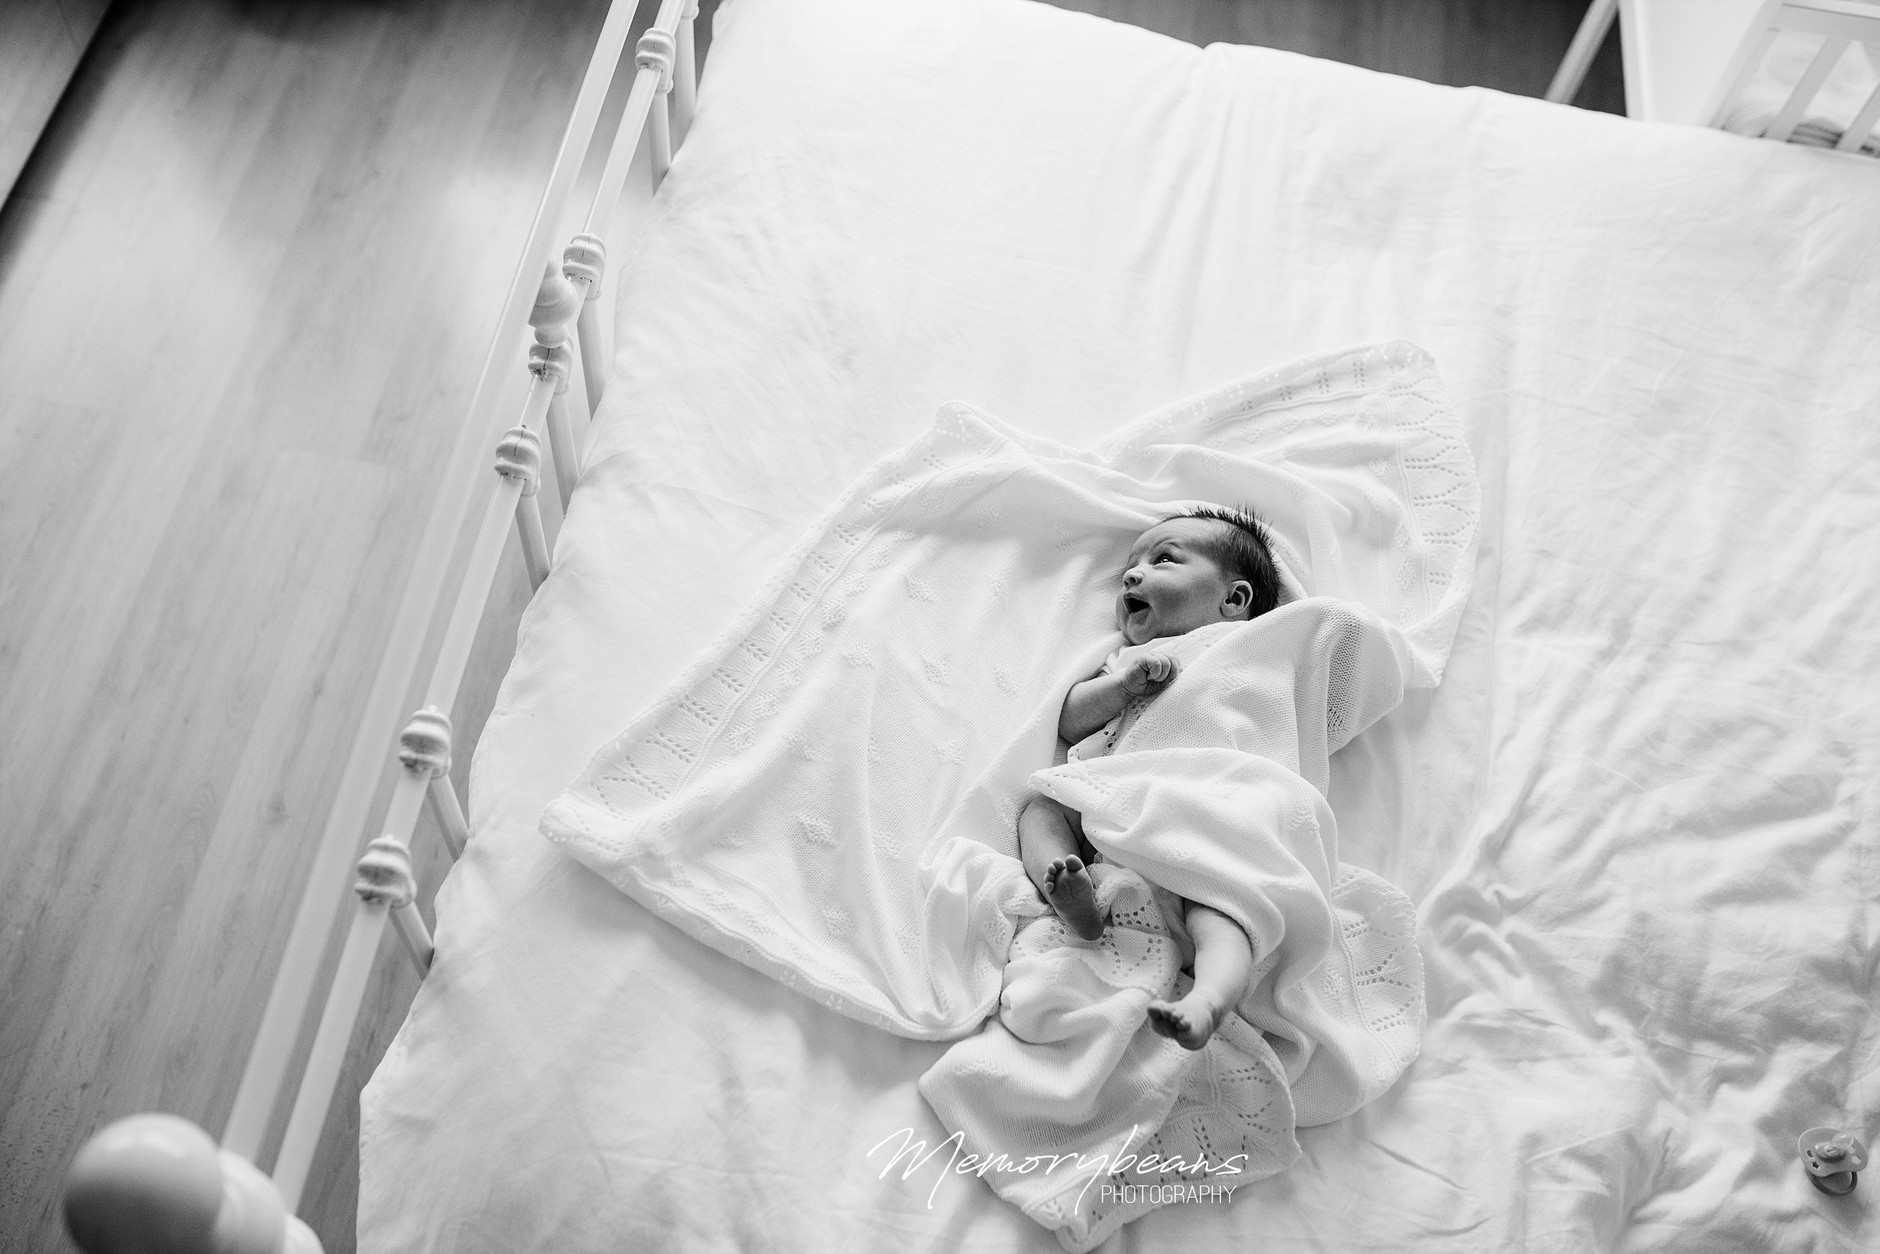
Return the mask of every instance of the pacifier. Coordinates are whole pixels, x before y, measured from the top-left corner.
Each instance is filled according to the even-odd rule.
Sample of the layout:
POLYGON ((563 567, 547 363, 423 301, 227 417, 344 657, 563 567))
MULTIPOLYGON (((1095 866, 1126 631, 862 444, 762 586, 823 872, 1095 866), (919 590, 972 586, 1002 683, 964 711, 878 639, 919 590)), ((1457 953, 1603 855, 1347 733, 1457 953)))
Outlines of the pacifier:
POLYGON ((1858 1171, 1867 1165, 1867 1151, 1863 1143, 1851 1133, 1830 1127, 1816 1127, 1804 1132, 1798 1139, 1798 1146, 1811 1183, 1820 1191, 1831 1196, 1844 1196, 1854 1191, 1858 1178, 1858 1171))

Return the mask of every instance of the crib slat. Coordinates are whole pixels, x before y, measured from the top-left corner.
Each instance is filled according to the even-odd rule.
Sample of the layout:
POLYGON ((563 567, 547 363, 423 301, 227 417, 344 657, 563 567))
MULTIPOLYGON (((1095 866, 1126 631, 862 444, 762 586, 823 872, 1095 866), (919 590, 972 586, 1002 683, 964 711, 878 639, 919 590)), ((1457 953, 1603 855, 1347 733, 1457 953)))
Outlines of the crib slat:
POLYGON ((446 845, 453 859, 461 857, 470 838, 466 817, 448 773, 432 777, 427 790, 427 801, 434 819, 438 824, 446 845))
POLYGON ((435 957, 435 945, 414 901, 391 909, 391 917, 400 938, 420 977, 426 976, 435 957))
POLYGON ((453 859, 460 856, 468 841, 468 827, 449 776, 451 764, 452 728, 448 715, 434 707, 426 707, 414 713, 400 735, 398 757, 406 770, 427 779, 427 800, 453 859))
POLYGON ((1569 105, 1578 92, 1616 16, 1618 0, 1593 0, 1590 5, 1545 95, 1547 101, 1569 105))
POLYGON ((579 353, 590 421, 598 413, 607 382, 608 361, 600 321, 600 312, 597 301, 589 299, 582 309, 577 321, 579 353))
POLYGON ((1829 37, 1811 61, 1766 134, 1768 138, 1781 142, 1787 141, 1810 104, 1848 45, 1847 38, 1829 37))
POLYGON ((653 185, 656 190, 671 164, 672 156, 671 132, 668 103, 674 84, 674 65, 677 58, 677 42, 675 37, 659 26, 642 34, 636 49, 636 63, 642 72, 650 70, 657 73, 656 96, 650 107, 651 152, 653 167, 653 185))
POLYGON ((1849 125, 1836 145, 1837 150, 1847 152, 1857 151, 1872 133, 1874 126, 1880 119, 1880 86, 1877 86, 1849 125))
MULTIPOLYGON (((695 21, 699 11, 697 0, 687 0, 677 32, 677 49, 673 98, 675 143, 682 143, 689 130, 696 111, 696 94, 697 74, 695 44, 695 21)), ((1596 0, 1597 3, 1616 4, 1616 0, 1596 0)))
MULTIPOLYGON (((327 999, 301 1081, 274 1166, 273 1179, 290 1214, 299 1202, 333 1095, 359 1009, 385 927, 385 916, 406 907, 414 917, 418 883, 412 875, 412 855, 403 842, 417 816, 412 785, 422 776, 407 770, 393 798, 396 822, 361 855, 353 883, 353 917, 327 999)), ((423 956, 422 969, 431 967, 431 934, 423 932, 423 919, 408 917, 398 925, 407 945, 420 944, 413 957, 423 956), (415 920, 422 942, 409 935, 415 920)))
POLYGON ((556 470, 555 480, 564 518, 569 507, 572 491, 578 476, 578 455, 566 404, 560 393, 551 399, 547 420, 552 456, 556 470))
POLYGON ((532 591, 538 590, 548 576, 550 563, 537 496, 534 492, 525 492, 518 500, 517 517, 526 567, 532 591))
MULTIPOLYGON (((530 370, 544 381, 553 384, 546 410, 546 420, 556 472, 556 479, 564 514, 577 476, 577 461, 564 398, 569 381, 572 353, 565 342, 550 348, 539 344, 532 347, 530 355, 530 370)), ((531 486, 524 495, 533 496, 535 489, 531 486)))
POLYGON ((1756 32, 1755 37, 1741 42, 1713 91, 1709 102, 1700 117, 1706 127, 1722 127, 1730 110, 1734 107, 1755 76, 1776 37, 1778 29, 1774 23, 1782 7, 1782 0, 1767 0, 1749 29, 1756 32))
POLYGON ((669 96, 663 93, 656 98, 651 111, 652 161, 653 186, 656 190, 671 167, 672 151, 668 104, 669 96))
MULTIPOLYGON (((526 565, 533 590, 539 588, 549 572, 549 559, 537 497, 539 487, 541 457, 540 440, 527 424, 511 428, 497 448, 495 469, 505 480, 505 490, 513 489, 516 494, 514 510, 526 565)), ((541 412, 552 400, 552 383, 539 375, 531 391, 529 417, 539 421, 541 412), (535 403, 539 394, 545 394, 539 407, 535 403)))
POLYGON ((376 903, 389 907, 394 925, 421 978, 427 974, 435 953, 435 945, 416 905, 417 887, 407 845, 398 836, 388 833, 372 841, 356 867, 355 892, 366 905, 376 903))
POLYGON ((658 71, 641 68, 638 72, 630 90, 628 100, 583 227, 583 233, 603 235, 609 227, 642 133, 645 129, 653 101, 658 93, 658 71))
POLYGON ((502 555, 520 491, 520 481, 503 477, 487 498, 464 578, 439 651, 439 660, 425 694, 426 703, 445 708, 453 705, 484 605, 502 555))

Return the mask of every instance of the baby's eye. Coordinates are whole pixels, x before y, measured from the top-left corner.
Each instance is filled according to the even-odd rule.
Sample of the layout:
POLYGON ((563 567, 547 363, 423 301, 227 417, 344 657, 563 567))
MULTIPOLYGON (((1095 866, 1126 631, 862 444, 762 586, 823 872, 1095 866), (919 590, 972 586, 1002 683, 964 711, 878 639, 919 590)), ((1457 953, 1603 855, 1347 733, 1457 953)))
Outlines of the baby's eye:
POLYGON ((1154 560, 1156 562, 1160 562, 1173 560, 1172 554, 1164 553, 1156 556, 1154 560))

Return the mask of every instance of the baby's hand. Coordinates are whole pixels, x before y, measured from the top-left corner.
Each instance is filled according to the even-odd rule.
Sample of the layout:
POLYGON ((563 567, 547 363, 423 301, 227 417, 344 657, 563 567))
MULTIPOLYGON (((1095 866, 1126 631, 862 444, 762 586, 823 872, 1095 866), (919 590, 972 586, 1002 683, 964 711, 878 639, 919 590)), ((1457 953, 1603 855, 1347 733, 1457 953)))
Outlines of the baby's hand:
POLYGON ((1168 654, 1156 653, 1137 658, 1122 674, 1122 687, 1131 697, 1143 697, 1157 694, 1175 680, 1179 670, 1178 662, 1168 654))

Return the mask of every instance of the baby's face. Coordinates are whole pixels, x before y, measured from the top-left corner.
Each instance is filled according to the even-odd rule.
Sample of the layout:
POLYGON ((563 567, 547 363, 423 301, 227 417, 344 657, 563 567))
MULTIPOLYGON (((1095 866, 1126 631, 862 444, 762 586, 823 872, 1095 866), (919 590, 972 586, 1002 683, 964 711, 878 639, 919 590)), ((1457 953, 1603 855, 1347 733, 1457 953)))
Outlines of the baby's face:
POLYGON ((1226 525, 1212 520, 1181 518, 1163 522, 1143 533, 1134 544, 1125 567, 1116 604, 1117 624, 1130 645, 1182 634, 1210 623, 1246 618, 1245 581, 1232 581, 1199 547, 1226 525))

